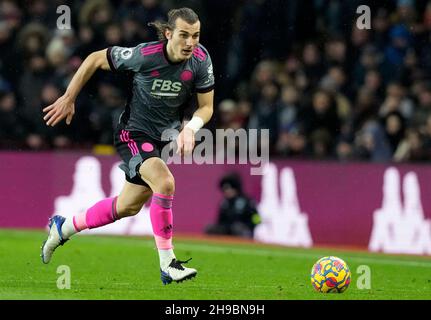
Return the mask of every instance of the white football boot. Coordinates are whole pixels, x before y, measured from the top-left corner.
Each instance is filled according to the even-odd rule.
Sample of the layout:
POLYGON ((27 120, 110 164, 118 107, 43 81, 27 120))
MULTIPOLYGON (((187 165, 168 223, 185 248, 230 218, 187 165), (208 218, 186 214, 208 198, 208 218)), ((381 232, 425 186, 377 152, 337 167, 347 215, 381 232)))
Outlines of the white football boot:
POLYGON ((57 247, 64 244, 70 239, 63 239, 61 228, 66 218, 56 215, 49 219, 49 229, 48 236, 47 240, 43 242, 41 249, 41 254, 42 262, 46 264, 50 262, 52 255, 57 247))
POLYGON ((197 274, 197 270, 192 268, 188 268, 181 265, 184 264, 191 260, 191 258, 186 261, 181 261, 174 258, 168 266, 162 270, 160 268, 161 274, 161 279, 164 285, 169 284, 173 281, 175 281, 178 283, 190 279, 194 278, 197 274))

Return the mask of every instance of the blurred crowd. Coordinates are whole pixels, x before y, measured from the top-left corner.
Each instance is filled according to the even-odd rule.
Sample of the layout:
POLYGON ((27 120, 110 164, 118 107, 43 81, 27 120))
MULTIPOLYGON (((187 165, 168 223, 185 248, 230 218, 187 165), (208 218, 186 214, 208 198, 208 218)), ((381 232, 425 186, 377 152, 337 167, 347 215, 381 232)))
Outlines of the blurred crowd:
POLYGON ((45 127, 41 110, 61 96, 74 73, 89 53, 114 45, 131 47, 143 42, 157 39, 156 33, 146 23, 165 18, 169 8, 184 6, 192 7, 200 16, 202 23, 201 41, 211 54, 216 78, 216 114, 209 128, 230 128, 269 129, 271 155, 292 158, 385 161, 431 161, 431 0, 348 1, 336 0, 280 0, 206 1, 110 0, 64 1, 32 0, 22 1, 0 0, 0 149, 37 150, 87 148, 100 144, 112 144, 113 127, 124 107, 127 92, 123 75, 98 71, 85 87, 76 102, 75 119, 69 127, 64 124, 51 128, 45 127), (57 7, 65 4, 72 9, 72 29, 57 30, 57 7), (365 4, 371 8, 371 29, 358 29, 356 8, 365 4))

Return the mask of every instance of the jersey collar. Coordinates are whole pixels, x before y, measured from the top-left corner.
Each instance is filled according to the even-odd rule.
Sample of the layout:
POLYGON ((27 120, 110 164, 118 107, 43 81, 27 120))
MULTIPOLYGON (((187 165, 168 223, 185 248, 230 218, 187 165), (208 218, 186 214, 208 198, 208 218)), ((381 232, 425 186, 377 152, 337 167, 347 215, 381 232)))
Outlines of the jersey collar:
POLYGON ((174 62, 170 60, 167 52, 167 41, 164 41, 163 46, 163 50, 164 56, 167 62, 171 65, 178 65, 183 63, 185 61, 182 61, 174 62))

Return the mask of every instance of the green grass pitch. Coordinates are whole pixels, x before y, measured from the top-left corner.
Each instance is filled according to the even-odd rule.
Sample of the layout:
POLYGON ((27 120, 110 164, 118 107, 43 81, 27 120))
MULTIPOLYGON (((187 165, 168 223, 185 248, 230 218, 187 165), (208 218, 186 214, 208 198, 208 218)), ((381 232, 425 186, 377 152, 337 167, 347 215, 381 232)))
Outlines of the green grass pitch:
POLYGON ((165 286, 161 283, 158 265, 158 258, 153 239, 148 237, 77 236, 57 250, 50 264, 44 266, 40 259, 40 245, 47 235, 44 231, 0 230, 0 300, 9 299, 149 299, 173 300, 218 299, 238 300, 263 299, 354 299, 431 299, 431 259, 426 257, 399 256, 368 253, 364 252, 324 249, 300 249, 239 243, 232 244, 214 241, 177 239, 174 243, 177 257, 182 260, 193 257, 189 264, 198 270, 197 278, 179 284, 175 283, 165 286), (352 282, 348 290, 341 294, 324 294, 315 292, 310 283, 310 270, 319 257, 334 255, 346 260, 352 272, 352 282), (359 265, 368 265, 371 271, 371 289, 358 289, 357 282, 359 276, 356 272, 359 265), (58 267, 64 265, 70 267, 71 283, 70 289, 57 289, 57 280, 64 273, 57 273, 58 267))

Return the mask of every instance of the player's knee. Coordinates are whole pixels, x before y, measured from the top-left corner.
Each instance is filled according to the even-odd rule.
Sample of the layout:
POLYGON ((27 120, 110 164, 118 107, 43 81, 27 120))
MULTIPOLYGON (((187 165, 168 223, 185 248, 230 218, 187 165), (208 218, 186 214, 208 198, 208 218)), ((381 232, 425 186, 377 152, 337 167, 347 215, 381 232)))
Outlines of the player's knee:
POLYGON ((170 174, 163 177, 159 180, 159 187, 158 185, 159 193, 161 193, 167 195, 173 195, 175 192, 175 182, 174 177, 170 174))

